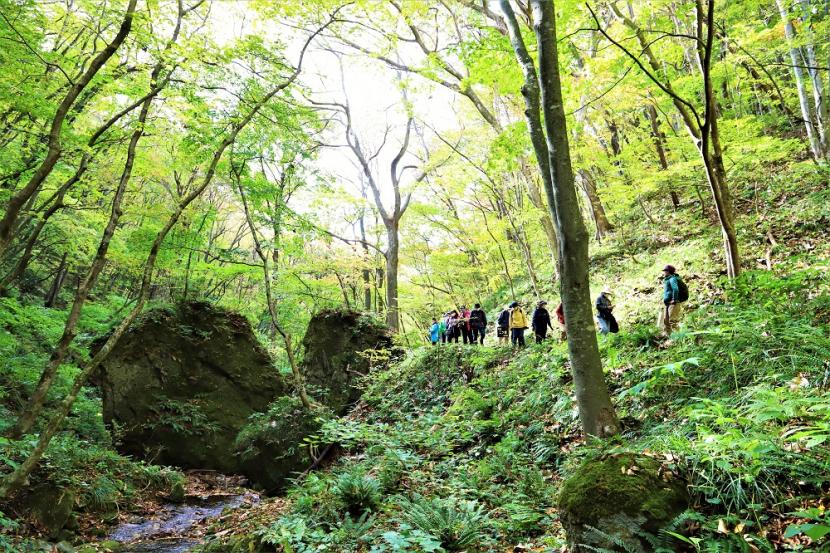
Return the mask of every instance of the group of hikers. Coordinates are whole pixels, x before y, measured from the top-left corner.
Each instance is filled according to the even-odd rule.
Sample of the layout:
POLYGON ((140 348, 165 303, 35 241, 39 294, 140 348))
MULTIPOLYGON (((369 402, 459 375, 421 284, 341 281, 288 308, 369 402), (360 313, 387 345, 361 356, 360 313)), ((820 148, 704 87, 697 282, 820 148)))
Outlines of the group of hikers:
POLYGON ((459 342, 459 338, 463 339, 463 344, 483 344, 487 325, 487 317, 480 304, 476 303, 471 311, 465 305, 458 309, 454 309, 444 314, 440 321, 434 318, 430 329, 430 340, 432 344, 459 342))
MULTIPOLYGON (((525 331, 531 328, 537 344, 547 339, 548 330, 556 332, 545 300, 537 301, 537 305, 529 319, 520 301, 513 301, 499 313, 495 326, 498 345, 506 345, 509 341, 513 346, 525 347, 525 331)), ((433 318, 429 331, 429 341, 433 344, 458 342, 461 338, 465 344, 483 344, 487 326, 487 316, 478 302, 471 311, 464 306, 447 312, 440 319, 433 318)), ((677 327, 682 316, 684 304, 688 299, 688 288, 671 264, 663 267, 663 287, 662 304, 658 318, 658 327, 666 335, 670 335, 677 327)), ((604 289, 595 300, 596 320, 599 332, 604 335, 619 332, 619 325, 613 314, 612 292, 608 289, 604 289)), ((566 340, 565 319, 563 305, 560 303, 555 311, 560 340, 566 340)))

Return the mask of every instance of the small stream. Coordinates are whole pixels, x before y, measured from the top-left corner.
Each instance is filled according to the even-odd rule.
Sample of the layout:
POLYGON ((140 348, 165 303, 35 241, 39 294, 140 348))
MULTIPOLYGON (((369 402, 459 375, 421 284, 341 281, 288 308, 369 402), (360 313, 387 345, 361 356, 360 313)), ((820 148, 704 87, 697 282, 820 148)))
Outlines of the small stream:
POLYGON ((123 546, 122 553, 185 553, 203 542, 199 534, 199 525, 210 519, 218 517, 227 509, 235 509, 246 503, 258 503, 259 497, 252 493, 238 495, 215 496, 203 498, 189 498, 185 504, 166 504, 151 518, 138 518, 121 524, 106 539, 122 542, 123 546))

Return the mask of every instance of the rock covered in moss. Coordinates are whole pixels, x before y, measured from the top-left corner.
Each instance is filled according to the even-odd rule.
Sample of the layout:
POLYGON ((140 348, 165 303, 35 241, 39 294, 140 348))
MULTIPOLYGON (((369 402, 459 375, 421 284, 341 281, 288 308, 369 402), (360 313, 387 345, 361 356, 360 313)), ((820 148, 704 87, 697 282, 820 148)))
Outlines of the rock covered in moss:
POLYGON ((234 451, 234 443, 238 433, 252 414, 265 411, 274 399, 286 393, 286 387, 281 380, 271 358, 259 343, 249 323, 242 315, 201 302, 186 302, 173 307, 149 311, 136 322, 119 342, 103 366, 100 376, 105 421, 120 438, 119 449, 125 453, 177 466, 240 472, 240 462, 234 451))
POLYGON ((371 358, 379 352, 387 352, 393 347, 392 338, 388 327, 368 315, 353 311, 343 310, 325 310, 314 315, 310 321, 303 342, 305 352, 301 368, 303 374, 312 391, 316 388, 315 398, 329 407, 336 413, 342 414, 348 405, 358 400, 360 392, 355 386, 355 379, 366 373, 371 369, 371 358))
POLYGON ((572 552, 594 551, 582 545, 622 551, 610 538, 626 543, 627 551, 647 553, 653 549, 644 535, 655 535, 689 506, 689 497, 685 484, 665 469, 658 460, 647 456, 631 454, 617 454, 587 461, 569 478, 564 482, 559 498, 559 512, 572 552))
POLYGON ((289 478, 295 476, 297 472, 308 469, 312 466, 314 460, 305 439, 320 429, 321 421, 331 416, 327 409, 319 407, 307 410, 298 398, 290 396, 284 396, 275 401, 266 412, 253 415, 237 437, 235 448, 241 464, 241 472, 267 492, 272 494, 281 491, 287 483, 289 478))
POLYGON ((50 483, 44 483, 38 485, 26 492, 22 502, 22 507, 28 518, 50 538, 57 538, 70 521, 75 506, 76 494, 69 489, 60 487, 50 483))

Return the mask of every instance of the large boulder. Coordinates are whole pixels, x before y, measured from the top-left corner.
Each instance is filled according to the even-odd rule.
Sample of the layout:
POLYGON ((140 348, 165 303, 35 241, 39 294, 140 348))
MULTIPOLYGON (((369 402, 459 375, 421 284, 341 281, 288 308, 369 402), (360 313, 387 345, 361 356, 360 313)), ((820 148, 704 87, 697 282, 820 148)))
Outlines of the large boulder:
POLYGON ((654 550, 646 536, 654 536, 689 506, 689 497, 685 484, 668 470, 655 458, 632 454, 616 454, 586 461, 562 486, 559 499, 559 514, 567 535, 571 551, 579 553, 600 549, 646 553, 654 550), (625 543, 625 549, 621 549, 617 542, 625 543))
POLYGON ((273 400, 286 393, 287 388, 280 378, 271 358, 259 343, 248 322, 243 316, 202 302, 187 302, 174 307, 152 310, 141 317, 122 338, 103 365, 100 377, 105 422, 115 431, 122 452, 181 467, 211 469, 227 472, 242 472, 240 459, 233 449, 237 435, 252 414, 265 411, 273 400))
POLYGON ((313 396, 338 414, 342 414, 348 406, 359 398, 360 392, 355 385, 356 379, 370 370, 373 356, 379 351, 390 350, 393 345, 391 333, 386 326, 370 316, 358 312, 345 310, 325 310, 314 315, 309 323, 303 343, 305 353, 301 366, 301 370, 313 396))

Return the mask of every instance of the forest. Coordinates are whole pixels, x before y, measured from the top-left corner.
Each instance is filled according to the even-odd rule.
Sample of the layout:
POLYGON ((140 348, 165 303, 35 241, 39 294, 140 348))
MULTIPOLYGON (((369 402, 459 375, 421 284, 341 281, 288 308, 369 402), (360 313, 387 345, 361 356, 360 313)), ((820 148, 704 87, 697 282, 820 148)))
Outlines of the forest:
POLYGON ((0 553, 730 552, 830 552, 830 0, 0 0, 0 553))

